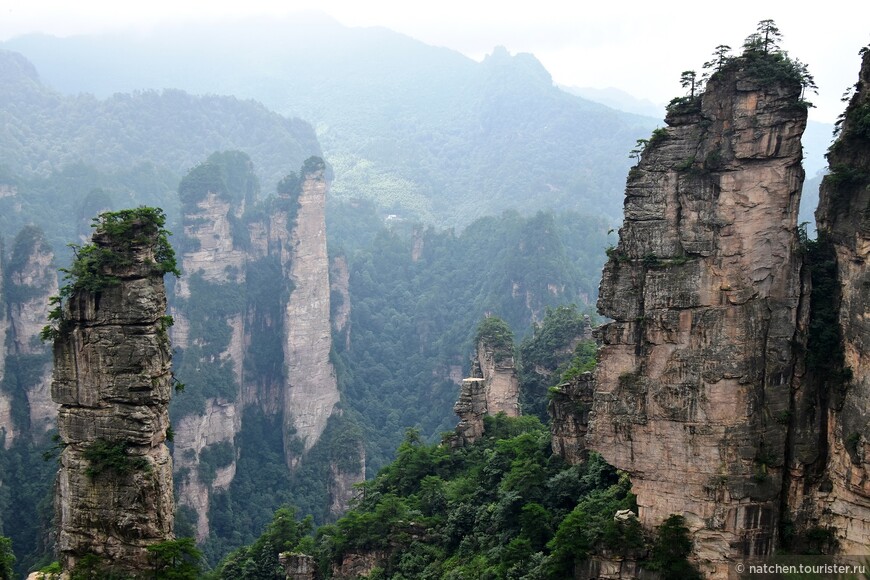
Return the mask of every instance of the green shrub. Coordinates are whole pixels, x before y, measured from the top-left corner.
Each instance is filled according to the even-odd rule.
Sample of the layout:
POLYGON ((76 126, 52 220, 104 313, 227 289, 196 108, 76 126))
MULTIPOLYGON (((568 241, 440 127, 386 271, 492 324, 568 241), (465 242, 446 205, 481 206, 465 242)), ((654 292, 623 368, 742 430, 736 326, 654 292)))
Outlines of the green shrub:
POLYGON ((83 456, 89 463, 86 473, 90 478, 95 478, 104 473, 111 472, 120 476, 125 476, 137 471, 148 471, 150 467, 147 460, 143 457, 128 454, 132 444, 123 440, 115 440, 97 439, 84 450, 83 456))

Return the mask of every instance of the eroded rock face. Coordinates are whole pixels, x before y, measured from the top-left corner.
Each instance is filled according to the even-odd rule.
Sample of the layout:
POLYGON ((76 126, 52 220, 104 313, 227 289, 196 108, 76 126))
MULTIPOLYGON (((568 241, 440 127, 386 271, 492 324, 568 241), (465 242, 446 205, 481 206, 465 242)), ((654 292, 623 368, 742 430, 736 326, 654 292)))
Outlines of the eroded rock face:
POLYGON ((49 307, 49 297, 57 293, 57 273, 53 263, 54 255, 42 231, 34 226, 28 226, 21 231, 16 238, 6 277, 7 314, 10 327, 7 357, 9 358, 9 372, 14 375, 15 386, 24 392, 27 401, 30 424, 28 431, 32 437, 38 438, 54 427, 57 408, 50 397, 51 369, 51 358, 48 347, 39 339, 40 332, 46 323, 49 307))
POLYGON ((61 455, 56 494, 58 548, 63 568, 70 571, 83 556, 94 554, 102 566, 135 575, 149 569, 148 545, 173 538, 172 462, 165 442, 170 394, 170 342, 165 328, 166 300, 162 273, 155 265, 155 238, 141 235, 141 222, 134 222, 133 237, 140 239, 126 244, 100 230, 93 235, 93 244, 121 258, 121 265, 102 265, 98 274, 117 276, 118 283, 93 292, 81 287, 70 295, 64 311, 65 321, 54 344, 55 365, 51 397, 59 404, 58 429, 64 448, 61 455), (103 464, 104 459, 116 461, 114 467, 103 464))
POLYGON ((365 481, 366 457, 364 445, 360 440, 357 444, 354 459, 349 465, 343 466, 334 461, 330 464, 331 479, 328 483, 330 498, 330 514, 336 517, 343 515, 351 506, 351 501, 357 497, 354 485, 365 481))
MULTIPOLYGON (((813 509, 806 509, 806 504, 795 503, 796 519, 807 518, 807 526, 819 526, 833 530, 839 545, 838 551, 844 554, 865 554, 870 543, 870 370, 870 273, 867 266, 870 259, 870 134, 866 120, 870 117, 870 53, 865 48, 857 89, 847 108, 839 137, 828 156, 831 173, 824 179, 820 193, 820 204, 816 214, 819 237, 826 258, 834 260, 836 278, 831 287, 835 290, 827 301, 833 315, 831 322, 839 326, 841 356, 827 343, 820 341, 815 345, 821 360, 842 358, 842 368, 820 368, 814 374, 811 364, 808 375, 816 374, 827 403, 819 428, 828 448, 819 454, 824 466, 817 478, 812 496, 813 509)), ((795 499, 801 499, 801 490, 795 486, 795 499)))
POLYGON ((779 514, 788 418, 794 374, 794 340, 799 331, 801 280, 796 228, 799 194, 803 179, 800 138, 806 123, 806 109, 799 104, 800 83, 758 79, 738 60, 713 76, 699 99, 668 114, 668 128, 656 133, 628 178, 621 238, 604 269, 598 309, 614 321, 602 328, 594 401, 586 443, 613 465, 630 473, 643 524, 651 529, 673 513, 685 515, 695 543, 694 557, 711 577, 727 575, 727 561, 772 551, 779 514))
POLYGON ((451 446, 458 447, 472 444, 484 435, 484 416, 503 413, 511 417, 519 416, 519 383, 513 353, 513 345, 505 346, 496 346, 482 337, 478 342, 472 366, 472 376, 461 381, 459 398, 454 406, 454 412, 459 416, 460 420, 450 441, 451 446))
POLYGON ((349 288, 349 272, 347 258, 343 256, 338 256, 332 259, 330 274, 331 300, 331 307, 333 311, 332 323, 337 339, 344 343, 346 349, 350 349, 351 329, 350 319, 351 307, 349 288))
POLYGON ((588 458, 588 452, 586 448, 586 434, 588 429, 589 415, 592 408, 594 389, 594 379, 592 373, 584 373, 568 381, 557 386, 553 389, 548 408, 548 412, 551 418, 551 428, 553 453, 560 456, 572 465, 580 464, 588 458))
POLYGON ((279 556, 279 563, 285 572, 287 580, 315 580, 319 577, 317 563, 314 557, 306 554, 286 553, 281 553, 279 556))
POLYGON ((282 250, 282 262, 294 286, 284 311, 284 353, 287 384, 284 393, 284 417, 285 455, 289 467, 296 467, 300 458, 292 452, 294 439, 300 440, 305 451, 310 450, 320 437, 339 399, 339 395, 335 373, 329 358, 331 347, 329 260, 327 252, 325 224, 325 207, 327 186, 324 168, 303 172, 295 224, 288 224, 290 233, 289 242, 282 250))
POLYGON ((511 417, 519 416, 519 384, 513 352, 503 349, 495 348, 484 340, 479 340, 477 347, 475 366, 484 380, 486 398, 487 414, 494 415, 502 412, 511 417))
MULTIPOLYGON (((236 397, 243 397, 242 389, 245 352, 245 313, 243 307, 221 320, 229 327, 229 340, 219 345, 213 343, 215 337, 196 332, 192 335, 188 309, 203 309, 196 301, 204 296, 192 296, 192 287, 219 295, 221 287, 226 287, 225 292, 237 293, 245 281, 247 256, 233 230, 233 223, 241 218, 245 202, 234 203, 227 195, 207 191, 196 201, 185 204, 183 220, 185 249, 180 258, 185 275, 176 282, 175 291, 178 305, 173 309, 174 325, 172 331, 173 341, 191 357, 202 352, 197 365, 230 364, 236 397)), ((210 397, 206 400, 204 413, 184 416, 175 428, 174 461, 176 474, 181 480, 178 490, 178 503, 195 509, 197 513, 196 536, 198 541, 204 540, 209 532, 208 510, 212 491, 218 487, 218 481, 200 482, 199 471, 200 453, 206 446, 225 441, 232 443, 241 426, 240 413, 236 412, 236 400, 210 397)), ((235 460, 222 472, 224 487, 228 486, 235 474, 235 460)))
POLYGON ((174 459, 176 476, 184 475, 178 483, 178 503, 192 508, 197 512, 196 531, 197 542, 205 540, 209 532, 209 523, 208 516, 211 492, 216 489, 226 489, 235 477, 236 465, 235 460, 219 471, 213 482, 202 482, 199 475, 200 455, 205 448, 223 442, 233 443, 233 439, 241 427, 241 418, 237 411, 235 403, 221 402, 209 398, 204 415, 186 415, 175 428, 174 447, 174 459))

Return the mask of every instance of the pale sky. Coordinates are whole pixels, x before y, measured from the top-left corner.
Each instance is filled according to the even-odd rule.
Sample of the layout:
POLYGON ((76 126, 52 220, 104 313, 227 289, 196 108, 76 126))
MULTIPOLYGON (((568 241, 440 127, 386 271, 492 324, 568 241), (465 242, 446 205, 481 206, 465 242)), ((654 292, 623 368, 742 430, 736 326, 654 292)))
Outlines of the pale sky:
POLYGON ((820 92, 808 98, 818 106, 810 112, 810 118, 831 123, 842 110, 841 94, 857 80, 860 47, 870 44, 870 4, 864 0, 828 0, 813 4, 812 12, 794 0, 760 1, 734 0, 689 2, 642 0, 605 1, 531 0, 522 3, 509 0, 440 0, 436 2, 377 0, 325 0, 301 2, 294 0, 157 0, 130 2, 122 0, 0 0, 0 41, 33 31, 63 36, 99 32, 145 33, 164 24, 209 20, 225 20, 247 16, 283 16, 303 10, 318 9, 348 26, 383 26, 430 44, 452 48, 478 61, 496 45, 505 46, 511 53, 532 52, 544 65, 559 85, 621 89, 636 97, 663 104, 681 93, 679 77, 682 70, 699 69, 719 43, 738 48, 761 19, 774 18, 783 35, 782 48, 809 65, 820 92))

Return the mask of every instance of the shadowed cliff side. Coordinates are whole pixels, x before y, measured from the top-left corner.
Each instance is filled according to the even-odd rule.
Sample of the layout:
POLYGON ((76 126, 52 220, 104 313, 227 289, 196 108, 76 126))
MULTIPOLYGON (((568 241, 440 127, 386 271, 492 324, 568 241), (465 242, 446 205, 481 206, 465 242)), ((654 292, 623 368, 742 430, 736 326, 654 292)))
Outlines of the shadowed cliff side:
MULTIPOLYGON (((813 319, 810 329, 807 358, 808 386, 818 393, 819 422, 816 432, 819 450, 813 487, 794 485, 790 491, 798 533, 823 532, 831 545, 821 547, 844 554, 865 554, 870 543, 870 429, 866 418, 870 415, 870 273, 866 267, 870 256, 870 50, 864 47, 859 78, 842 120, 839 136, 827 155, 831 171, 822 181, 819 206, 816 212, 818 241, 808 243, 810 256, 816 260, 813 266, 813 319)), ((798 544, 807 540, 797 535, 798 544)))
POLYGON ((711 577, 725 577, 728 560, 772 551, 778 518, 794 367, 794 340, 799 329, 801 281, 796 222, 803 174, 800 138, 806 123, 806 105, 801 101, 802 77, 796 63, 757 44, 736 58, 723 59, 702 93, 674 101, 666 118, 668 128, 656 130, 626 181, 625 218, 617 248, 610 250, 600 289, 599 312, 615 320, 601 329, 601 347, 587 443, 611 464, 630 473, 644 527, 656 527, 671 514, 683 515, 694 539, 694 557, 711 577))
POLYGON ((58 425, 62 448, 56 491, 56 511, 59 553, 64 571, 78 567, 136 575, 146 572, 152 564, 146 547, 173 538, 173 493, 170 455, 165 443, 169 426, 168 407, 172 380, 170 346, 163 275, 168 272, 177 274, 174 255, 167 241, 162 211, 148 208, 101 214, 90 245, 80 247, 49 318, 55 325, 44 328, 43 338, 53 338, 55 366, 51 396, 60 406, 58 425))

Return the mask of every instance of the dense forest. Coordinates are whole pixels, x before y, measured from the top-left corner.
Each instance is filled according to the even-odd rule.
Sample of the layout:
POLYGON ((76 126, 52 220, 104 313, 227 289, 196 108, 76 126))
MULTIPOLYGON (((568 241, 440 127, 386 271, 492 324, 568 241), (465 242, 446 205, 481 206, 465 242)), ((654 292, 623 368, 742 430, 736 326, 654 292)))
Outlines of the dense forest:
MULTIPOLYGON (((354 508, 335 523, 312 530, 311 518, 302 519, 294 507, 282 507, 257 541, 230 554, 207 577, 224 579, 241 578, 248 580, 282 577, 279 552, 310 555, 324 578, 359 573, 373 579, 448 578, 565 578, 573 576, 576 567, 599 552, 631 559, 645 558, 645 567, 670 577, 691 578, 699 576, 685 560, 689 544, 681 518, 669 520, 653 535, 644 535, 636 518, 614 519, 613 514, 621 510, 637 511, 629 480, 594 454, 586 461, 573 466, 552 452, 550 431, 536 415, 511 418, 501 415, 485 417, 485 438, 467 447, 453 448, 445 440, 426 444, 418 429, 407 429, 393 462, 383 467, 375 477, 358 487, 354 508)), ((587 336, 589 323, 574 306, 547 310, 545 318, 517 349, 522 376, 547 372, 551 386, 595 367, 595 344, 587 336)), ((546 407, 547 391, 527 397, 533 407, 546 407)), ((487 333, 495 321, 507 330, 504 323, 490 317, 481 323, 476 334, 487 333)), ((502 346, 511 351, 515 348, 509 329, 502 346)), ((520 388, 531 391, 528 379, 523 379, 520 388)))

